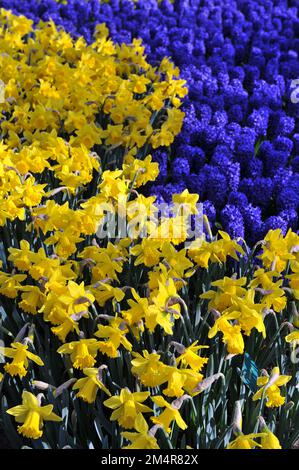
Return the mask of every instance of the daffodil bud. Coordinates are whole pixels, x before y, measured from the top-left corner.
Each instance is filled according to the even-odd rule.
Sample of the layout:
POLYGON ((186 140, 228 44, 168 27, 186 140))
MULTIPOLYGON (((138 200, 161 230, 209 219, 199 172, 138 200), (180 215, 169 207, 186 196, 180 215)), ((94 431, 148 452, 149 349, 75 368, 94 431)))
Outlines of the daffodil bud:
POLYGON ((259 427, 261 431, 262 431, 267 428, 266 422, 265 421, 263 417, 261 416, 259 416, 258 419, 259 427))
POLYGON ((30 324, 31 323, 25 323, 25 324, 18 333, 16 337, 15 338, 15 342, 22 342, 23 339, 25 335, 26 331, 30 324))
POLYGON ((56 398, 62 394, 64 390, 66 390, 68 387, 76 382, 76 380, 77 379, 73 378, 65 382, 55 389, 54 394, 54 395, 56 398))
POLYGON ((241 434, 242 430, 242 417, 241 400, 239 400, 235 402, 235 404, 233 416, 233 428, 234 432, 236 435, 241 434))
POLYGON ((208 233, 209 237, 211 241, 213 240, 213 236, 210 224, 208 218, 206 214, 204 214, 203 217, 203 222, 206 229, 208 233))
POLYGON ((159 429, 163 429, 163 427, 162 426, 157 424, 158 425, 154 425, 151 429, 150 427, 148 434, 153 437, 154 437, 156 433, 159 429))
POLYGON ((294 326, 298 328, 299 328, 299 314, 297 309, 296 304, 295 302, 291 302, 291 310, 293 319, 292 321, 294 326))
POLYGON ((284 408, 287 412, 288 411, 291 410, 294 406, 295 405, 293 401, 292 401, 285 403, 284 408))
POLYGON ((171 340, 170 345, 174 346, 175 350, 180 354, 183 354, 185 352, 186 348, 185 346, 180 343, 173 341, 172 342, 171 340))
POLYGON ((221 373, 217 373, 205 379, 204 380, 197 384, 197 385, 193 391, 193 393, 200 392, 204 391, 205 390, 211 386, 214 382, 220 378, 221 378, 224 380, 225 380, 225 376, 221 373))
POLYGON ((33 386, 38 389, 44 391, 50 389, 48 388, 52 388, 54 389, 55 387, 45 382, 36 380, 33 380, 32 383, 33 386))
POLYGON ((191 397, 189 395, 185 394, 184 395, 178 398, 172 402, 171 406, 175 409, 180 410, 181 407, 185 400, 191 399, 191 397))

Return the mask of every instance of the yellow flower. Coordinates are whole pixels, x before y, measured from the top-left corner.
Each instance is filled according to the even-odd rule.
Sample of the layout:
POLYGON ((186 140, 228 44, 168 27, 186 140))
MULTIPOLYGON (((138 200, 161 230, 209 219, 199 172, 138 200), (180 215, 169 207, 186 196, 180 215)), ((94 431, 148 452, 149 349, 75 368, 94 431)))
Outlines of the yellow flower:
POLYGON ((274 271, 266 271, 262 268, 258 269, 254 272, 254 274, 253 279, 250 284, 251 287, 255 287, 262 286, 263 289, 270 289, 273 283, 273 277, 279 277, 280 275, 278 272, 274 271))
POLYGON ((197 214, 198 212, 196 205, 198 201, 199 197, 197 194, 193 194, 189 193, 188 189, 186 189, 180 194, 173 194, 172 197, 172 202, 176 204, 182 206, 186 209, 187 209, 190 214, 197 214))
POLYGON ((265 422, 263 417, 259 417, 260 426, 261 430, 264 434, 261 439, 261 443, 262 449, 281 449, 281 446, 279 441, 277 437, 270 431, 265 422))
POLYGON ((212 338, 216 335, 218 331, 221 331, 223 335, 222 341, 227 345, 227 349, 229 354, 242 354, 244 351, 244 340, 241 331, 241 326, 237 324, 231 324, 228 320, 235 320, 239 315, 234 313, 225 313, 219 318, 215 322, 215 323, 208 333, 208 337, 212 338))
POLYGON ((136 245, 131 248, 130 252, 134 257, 136 255, 135 266, 143 264, 147 267, 152 267, 159 263, 160 257, 162 256, 160 250, 161 246, 161 242, 157 240, 153 240, 149 238, 143 238, 141 244, 136 245))
POLYGON ((280 449, 282 448, 278 439, 268 428, 264 429, 263 430, 264 436, 261 437, 261 445, 262 449, 280 449))
POLYGON ((51 328, 51 331, 63 342, 65 342, 66 338, 66 336, 71 332, 75 330, 78 335, 79 333, 79 326, 77 322, 75 321, 70 317, 66 315, 65 314, 64 320, 57 326, 51 328))
POLYGON ((94 296, 99 305, 102 307, 106 304, 107 301, 111 299, 115 299, 118 303, 119 302, 124 298, 125 294, 120 288, 111 286, 110 284, 101 282, 98 282, 90 288, 90 290, 94 296))
MULTIPOLYGON (((187 278, 191 276, 194 272, 193 267, 193 263, 187 258, 186 253, 186 249, 176 250, 172 243, 166 241, 163 244, 161 250, 164 258, 163 262, 168 266, 168 274, 166 270, 164 272, 167 277, 172 277, 175 281, 176 286, 180 287, 182 284, 180 278, 187 278)), ((163 266, 161 263, 160 265, 161 269, 163 266)))
POLYGON ((38 399, 34 395, 27 391, 23 391, 22 396, 22 404, 14 407, 7 410, 7 413, 15 417, 15 420, 19 423, 23 423, 23 425, 18 427, 18 432, 28 438, 37 439, 41 437, 43 433, 42 429, 44 421, 53 421, 60 422, 62 419, 53 412, 53 405, 40 406, 38 399))
POLYGON ((165 408, 163 412, 159 416, 150 418, 154 423, 162 426, 167 433, 170 433, 171 430, 170 425, 174 420, 180 429, 184 430, 188 428, 187 424, 184 421, 180 414, 179 409, 174 406, 166 401, 162 396, 156 396, 151 398, 154 403, 161 408, 165 408))
POLYGON ((264 269, 258 269, 254 274, 254 279, 250 282, 250 287, 256 287, 256 290, 262 294, 262 298, 261 303, 265 303, 266 307, 269 309, 273 308, 273 310, 277 312, 281 312, 285 307, 287 302, 284 291, 281 287, 283 281, 282 279, 275 282, 273 281, 273 277, 279 277, 279 273, 273 271, 265 272, 264 269), (257 287, 261 285, 261 288, 257 287))
POLYGON ((218 288, 216 291, 210 290, 200 295, 200 298, 205 299, 209 299, 208 309, 213 308, 217 310, 222 313, 226 309, 232 305, 232 301, 234 297, 243 297, 246 293, 246 289, 241 286, 246 286, 247 279, 243 277, 239 279, 233 279, 225 276, 224 278, 217 281, 212 282, 211 286, 218 288))
POLYGON ((291 269, 293 273, 286 278, 290 279, 290 286, 292 290, 293 296, 294 294, 295 299, 299 300, 299 263, 296 259, 296 261, 291 261, 291 269))
POLYGON ((271 376, 264 376, 258 377, 257 382, 258 387, 262 387, 253 395, 253 401, 259 400, 264 396, 266 399, 266 406, 271 408, 272 407, 279 407, 284 404, 286 398, 282 396, 280 392, 280 387, 288 383, 292 378, 291 376, 280 375, 279 367, 274 367, 271 372, 271 376))
POLYGON ((189 366, 192 370, 197 371, 195 372, 201 371, 204 366, 208 361, 208 358, 204 358, 198 355, 197 352, 201 349, 210 347, 206 346, 197 345, 198 341, 193 342, 189 347, 185 348, 184 349, 182 353, 176 360, 176 364, 179 365, 181 362, 181 366, 184 367, 189 366))
POLYGON ((148 309, 148 298, 141 298, 133 287, 131 290, 133 296, 135 300, 131 299, 126 300, 131 308, 127 310, 122 310, 122 315, 129 326, 138 325, 140 329, 140 322, 145 316, 148 309))
POLYGON ((224 313, 235 315, 235 317, 242 330, 243 330, 245 335, 250 336, 252 328, 256 328, 258 332, 262 333, 263 338, 267 337, 266 336, 266 332, 263 317, 264 304, 257 304, 254 302, 255 290, 249 289, 245 294, 244 298, 234 297, 232 300, 232 306, 227 309, 224 313))
POLYGON ((150 353, 144 349, 143 353, 143 357, 141 354, 133 352, 132 354, 134 358, 131 362, 133 366, 131 370, 132 374, 136 375, 144 386, 155 387, 160 385, 164 383, 168 380, 169 371, 169 367, 160 362, 160 355, 156 353, 150 353))
POLYGON ((126 159, 126 163, 123 167, 124 169, 124 173, 128 179, 134 183, 134 187, 139 187, 146 184, 149 181, 155 181, 159 173, 159 167, 158 163, 152 161, 152 156, 148 155, 144 160, 138 160, 132 156, 126 159))
POLYGON ((151 297, 152 305, 149 306, 145 319, 145 323, 148 329, 152 332, 155 330, 156 326, 160 325, 164 329, 165 333, 171 335, 174 323, 174 319, 178 318, 180 314, 180 305, 176 298, 178 298, 177 290, 173 279, 169 278, 163 283, 158 280, 158 291, 151 297))
POLYGON ((225 262, 228 256, 232 257, 233 259, 238 260, 237 253, 244 254, 244 251, 240 245, 235 240, 231 240, 230 236, 226 232, 220 231, 217 233, 223 238, 209 243, 202 239, 196 240, 192 242, 188 250, 189 255, 199 266, 208 269, 209 262, 214 263, 221 263, 225 262))
POLYGON ((295 347, 299 342, 299 330, 295 330, 290 333, 285 337, 285 341, 292 344, 295 347))
POLYGON ((169 367, 168 369, 167 388, 163 390, 164 395, 171 397, 179 397, 183 395, 184 394, 184 390, 183 388, 185 384, 187 379, 187 375, 184 370, 178 369, 174 367, 169 367))
POLYGON ((162 217, 158 225, 151 225, 149 233, 149 240, 155 240, 160 241, 160 243, 167 241, 171 242, 175 245, 185 242, 188 237, 189 222, 188 218, 190 217, 186 214, 174 214, 174 217, 162 217))
POLYGON ((45 296, 37 286, 33 286, 27 285, 28 286, 23 286, 19 289, 22 291, 21 298, 22 299, 18 304, 21 309, 27 313, 36 314, 39 308, 42 307, 45 296))
POLYGON ((122 432, 121 434, 126 440, 132 441, 130 445, 123 447, 123 449, 159 449, 159 447, 156 439, 149 429, 149 428, 141 412, 136 418, 134 426, 137 432, 122 432))
POLYGON ((18 291, 23 287, 20 283, 26 279, 28 275, 18 274, 9 274, 4 272, 0 272, 0 294, 1 294, 9 298, 16 298, 18 294, 18 291))
POLYGON ((99 345, 96 339, 83 339, 65 344, 60 347, 57 352, 61 354, 69 354, 74 367, 79 369, 90 368, 96 363, 95 358, 99 349, 99 345))
POLYGON ((124 428, 130 429, 134 427, 136 419, 139 413, 149 412, 153 411, 148 406, 141 404, 150 396, 150 392, 136 392, 132 393, 128 388, 124 388, 120 390, 120 395, 112 397, 104 401, 104 405, 114 410, 110 418, 111 422, 117 420, 120 425, 124 428))
POLYGON ((29 243, 25 240, 21 240, 20 245, 20 249, 14 248, 9 248, 8 250, 10 254, 8 258, 15 266, 17 268, 22 271, 28 271, 31 265, 32 261, 32 252, 31 252, 29 243))
POLYGON ((78 380, 77 380, 73 387, 74 390, 79 389, 76 396, 80 398, 84 401, 90 404, 95 402, 96 397, 98 389, 103 390, 108 396, 112 395, 102 382, 102 371, 100 367, 100 369, 94 368, 87 368, 83 369, 83 373, 87 376, 78 380))
POLYGON ((283 238, 283 235, 280 229, 275 230, 270 230, 267 234, 264 239, 263 249, 263 253, 259 257, 262 261, 264 266, 268 269, 281 273, 286 267, 288 261, 296 258, 294 255, 290 253, 287 236, 283 238))
POLYGON ((127 339, 125 335, 128 333, 128 330, 125 323, 122 318, 114 317, 110 322, 109 326, 100 325, 95 335, 100 338, 104 338, 108 340, 104 341, 98 341, 98 348, 102 353, 114 358, 118 356, 118 350, 121 344, 126 350, 131 351, 132 349, 132 345, 127 339))
POLYGON ((12 376, 19 375, 19 377, 24 377, 27 373, 28 363, 28 359, 31 360, 40 366, 43 366, 44 364, 40 357, 28 351, 28 345, 23 344, 18 342, 13 342, 15 343, 11 343, 11 347, 0 347, 0 353, 5 356, 13 359, 11 363, 4 366, 4 369, 12 376))
POLYGON ((264 437, 264 433, 253 433, 246 435, 242 434, 238 435, 233 441, 228 444, 227 449, 254 449, 257 447, 262 447, 261 444, 257 443, 254 439, 264 437))
POLYGON ((175 367, 168 366, 167 388, 163 390, 164 395, 171 397, 179 397, 183 396, 185 389, 189 395, 193 395, 195 387, 201 382, 203 378, 202 374, 197 372, 190 369, 178 369, 175 367))

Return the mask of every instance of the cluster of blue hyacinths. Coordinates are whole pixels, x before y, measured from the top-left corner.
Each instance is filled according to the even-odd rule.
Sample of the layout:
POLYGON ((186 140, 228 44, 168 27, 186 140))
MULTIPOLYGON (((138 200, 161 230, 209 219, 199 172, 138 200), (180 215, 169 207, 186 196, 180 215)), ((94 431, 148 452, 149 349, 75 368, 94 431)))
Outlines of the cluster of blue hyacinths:
POLYGON ((69 0, 63 3, 49 0, 1 0, 0 6, 25 15, 35 21, 51 19, 76 37, 82 35, 90 42, 97 23, 105 22, 114 41, 128 43, 135 37, 142 37, 150 63, 155 64, 165 56, 171 57, 187 81, 189 93, 182 106, 186 116, 183 129, 170 151, 156 151, 153 155, 160 165, 160 176, 153 186, 148 188, 149 192, 158 196, 159 201, 169 201, 171 194, 185 189, 198 194, 211 223, 218 223, 233 236, 245 237, 252 245, 271 228, 280 228, 285 233, 289 227, 298 230, 299 188, 299 104, 291 100, 292 82, 299 78, 299 0, 177 0, 173 2, 152 0, 111 0, 105 3, 98 0, 69 0))

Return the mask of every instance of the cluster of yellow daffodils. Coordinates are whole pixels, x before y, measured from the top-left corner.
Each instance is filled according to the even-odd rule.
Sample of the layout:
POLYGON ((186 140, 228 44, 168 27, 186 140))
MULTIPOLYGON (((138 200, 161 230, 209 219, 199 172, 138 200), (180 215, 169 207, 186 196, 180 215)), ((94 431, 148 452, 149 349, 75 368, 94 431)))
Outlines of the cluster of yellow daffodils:
MULTIPOLYGON (((251 280, 246 277, 236 278, 225 277, 211 283, 212 289, 202 294, 200 298, 209 300, 208 307, 214 314, 215 320, 214 326, 209 330, 209 337, 213 338, 220 330, 224 342, 230 354, 242 354, 244 350, 244 343, 243 334, 249 337, 254 327, 265 339, 266 333, 264 319, 269 312, 278 313, 282 312, 287 304, 286 290, 283 285, 285 278, 290 279, 290 286, 292 294, 296 299, 296 292, 294 284, 296 280, 295 270, 299 260, 296 248, 299 241, 299 236, 290 230, 284 238, 279 229, 268 233, 262 245, 262 252, 260 256, 263 266, 256 269, 251 280), (295 273, 286 277, 285 272, 287 267, 295 273)), ((290 340, 297 337, 294 333, 290 340)))
POLYGON ((0 60, 0 75, 5 87, 4 92, 5 100, 0 105, 2 116, 0 126, 2 139, 0 145, 0 174, 1 178, 0 195, 0 226, 17 218, 23 222, 32 216, 36 230, 54 230, 51 240, 62 245, 61 252, 66 256, 71 253, 71 248, 65 247, 69 238, 69 245, 80 241, 80 234, 84 225, 86 233, 90 233, 97 221, 83 223, 83 218, 92 219, 97 204, 116 197, 119 193, 127 196, 129 183, 136 174, 136 186, 156 178, 159 165, 151 164, 151 155, 144 155, 144 148, 170 144, 176 134, 180 131, 184 114, 179 110, 180 100, 187 92, 183 80, 178 79, 178 70, 165 58, 158 68, 151 67, 146 61, 141 41, 135 39, 131 45, 114 45, 105 26, 101 25, 97 28, 94 43, 88 46, 82 38, 75 41, 66 33, 56 28, 54 23, 41 24, 34 30, 31 21, 1 9, 0 16, 0 34, 2 53, 0 60), (97 188, 97 181, 100 177, 103 189, 101 199, 78 203, 97 188), (108 172, 101 178, 105 165, 115 167, 118 162, 124 162, 123 179, 120 173, 108 172), (54 197, 60 187, 59 205, 54 197), (145 159, 139 162, 138 155, 145 159))

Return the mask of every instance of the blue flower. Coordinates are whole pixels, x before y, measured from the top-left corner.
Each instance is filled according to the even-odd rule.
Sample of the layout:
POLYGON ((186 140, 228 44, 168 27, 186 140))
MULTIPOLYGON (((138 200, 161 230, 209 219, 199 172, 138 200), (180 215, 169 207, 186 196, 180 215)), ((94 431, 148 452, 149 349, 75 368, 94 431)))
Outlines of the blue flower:
POLYGON ((272 216, 268 218, 267 218, 264 223, 264 234, 265 234, 271 229, 275 230, 276 229, 280 229, 284 235, 286 234, 288 227, 288 223, 285 219, 280 216, 272 216))
POLYGON ((240 211, 235 205, 228 204, 221 210, 221 220, 224 230, 230 233, 234 237, 244 237, 244 223, 242 215, 240 211))

